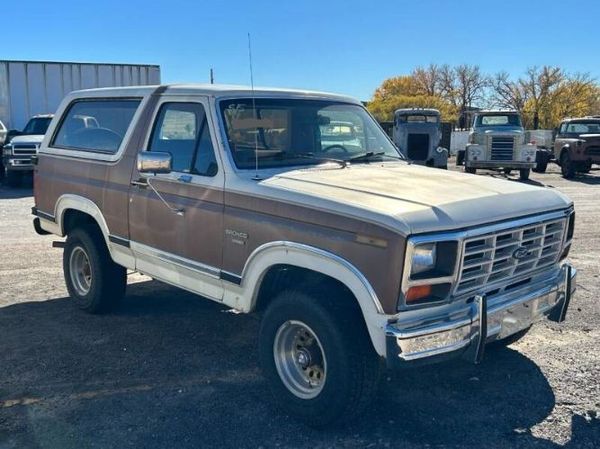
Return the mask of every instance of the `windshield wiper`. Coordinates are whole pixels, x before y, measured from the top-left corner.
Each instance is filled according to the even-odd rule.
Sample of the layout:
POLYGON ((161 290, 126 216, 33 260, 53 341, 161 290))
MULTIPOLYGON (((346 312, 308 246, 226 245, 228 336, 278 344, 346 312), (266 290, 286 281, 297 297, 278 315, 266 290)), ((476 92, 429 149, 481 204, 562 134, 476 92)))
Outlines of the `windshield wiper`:
POLYGON ((316 156, 310 152, 304 153, 284 153, 292 158, 296 157, 297 158, 307 159, 324 162, 333 162, 339 164, 342 168, 346 168, 348 164, 347 160, 333 158, 316 156))
POLYGON ((386 157, 399 160, 406 160, 400 156, 395 156, 387 154, 384 152, 375 152, 371 151, 363 154, 357 155, 345 160, 346 161, 351 163, 355 162, 368 161, 379 158, 386 157))

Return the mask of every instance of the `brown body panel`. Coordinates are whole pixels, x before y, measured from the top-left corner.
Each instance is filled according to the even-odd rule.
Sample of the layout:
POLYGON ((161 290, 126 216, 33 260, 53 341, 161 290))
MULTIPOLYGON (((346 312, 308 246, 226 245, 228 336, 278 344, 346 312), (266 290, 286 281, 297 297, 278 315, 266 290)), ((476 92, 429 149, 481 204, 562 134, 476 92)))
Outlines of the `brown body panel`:
POLYGON ((254 250, 264 244, 274 241, 288 241, 304 244, 328 251, 345 259, 358 268, 371 283, 386 313, 395 313, 400 287, 399 282, 402 271, 405 248, 405 240, 401 236, 386 229, 366 222, 315 209, 308 205, 295 205, 245 194, 225 192, 225 231, 223 268, 231 273, 241 274, 247 259, 254 250), (377 244, 367 244, 357 241, 358 236, 376 239, 377 244), (240 237, 239 233, 246 234, 246 238, 240 237), (231 231, 238 233, 231 235, 231 231))

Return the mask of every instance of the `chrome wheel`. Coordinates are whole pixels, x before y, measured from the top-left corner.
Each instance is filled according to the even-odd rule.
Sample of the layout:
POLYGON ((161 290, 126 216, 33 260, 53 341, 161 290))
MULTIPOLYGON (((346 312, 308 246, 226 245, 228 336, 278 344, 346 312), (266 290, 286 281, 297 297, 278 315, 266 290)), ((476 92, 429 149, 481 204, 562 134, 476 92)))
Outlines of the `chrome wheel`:
POLYGON ((80 246, 76 246, 71 252, 69 260, 69 272, 72 284, 78 295, 85 296, 89 293, 92 281, 92 276, 91 267, 88 255, 85 249, 80 246))
POLYGON ((273 351, 276 368, 283 383, 290 392, 302 399, 312 399, 319 395, 323 388, 326 380, 327 364, 325 354, 321 343, 313 330, 303 322, 290 320, 284 323, 279 327, 274 340, 273 351))

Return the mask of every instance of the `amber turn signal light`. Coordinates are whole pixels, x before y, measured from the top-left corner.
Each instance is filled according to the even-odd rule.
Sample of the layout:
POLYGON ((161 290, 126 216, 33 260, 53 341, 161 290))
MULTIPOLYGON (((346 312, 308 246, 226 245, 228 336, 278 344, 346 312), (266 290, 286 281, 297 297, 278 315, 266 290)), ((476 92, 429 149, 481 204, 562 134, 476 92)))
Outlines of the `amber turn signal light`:
POLYGON ((405 295, 405 299, 407 304, 421 300, 431 295, 432 293, 432 285, 421 285, 419 286, 414 286, 409 288, 405 295))

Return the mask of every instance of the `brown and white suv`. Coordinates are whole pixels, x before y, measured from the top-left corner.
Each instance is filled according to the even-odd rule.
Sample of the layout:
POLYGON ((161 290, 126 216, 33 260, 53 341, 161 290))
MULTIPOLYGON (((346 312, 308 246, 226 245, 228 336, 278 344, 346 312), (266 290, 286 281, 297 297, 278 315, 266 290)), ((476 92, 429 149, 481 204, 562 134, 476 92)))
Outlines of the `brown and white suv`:
POLYGON ((392 369, 460 357, 479 362, 487 342, 513 340, 523 335, 536 320, 546 317, 562 322, 575 286, 575 271, 566 261, 574 230, 573 202, 557 192, 526 185, 409 165, 359 101, 336 95, 302 91, 190 85, 89 90, 71 93, 62 103, 41 146, 35 176, 35 226, 38 232, 66 236, 63 262, 68 292, 80 308, 93 313, 111 309, 126 290, 126 269, 135 270, 245 313, 258 312, 262 320, 259 336, 259 359, 276 401, 289 412, 315 426, 353 417, 366 405, 375 387, 382 360, 392 369), (349 123, 354 132, 351 140, 331 141, 329 127, 339 122, 349 123), (97 126, 81 127, 80 116, 93 117, 97 126))
POLYGON ((582 118, 573 118, 564 120, 559 127, 555 140, 554 149, 554 157, 561 167, 562 175, 566 178, 573 178, 577 172, 586 173, 590 171, 593 164, 600 164, 600 117, 584 117, 582 118))

